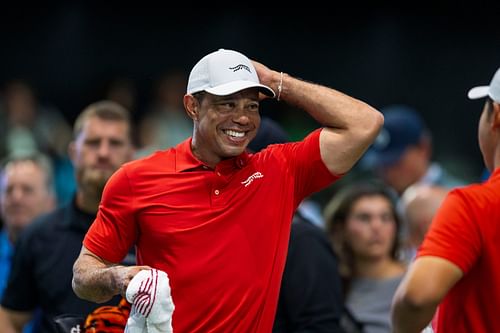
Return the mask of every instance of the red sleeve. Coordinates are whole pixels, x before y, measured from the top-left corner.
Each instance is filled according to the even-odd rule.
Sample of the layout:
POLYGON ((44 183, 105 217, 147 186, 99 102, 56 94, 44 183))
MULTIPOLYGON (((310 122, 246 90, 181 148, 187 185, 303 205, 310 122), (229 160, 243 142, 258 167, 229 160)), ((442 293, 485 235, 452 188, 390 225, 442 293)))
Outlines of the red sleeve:
POLYGON ((418 256, 437 256, 449 260, 455 264, 465 273, 473 266, 481 251, 481 239, 480 230, 474 217, 473 210, 468 203, 472 199, 465 196, 462 190, 453 190, 447 197, 438 211, 434 219, 423 243, 418 252, 418 256))
POLYGON ((341 177, 340 175, 334 175, 328 170, 321 157, 319 140, 322 129, 318 129, 309 134, 303 141, 285 145, 286 149, 284 152, 287 156, 293 168, 295 176, 295 192, 296 204, 300 203, 307 196, 324 188, 341 177))
POLYGON ((134 243, 137 235, 137 230, 135 222, 133 199, 129 178, 127 177, 126 170, 122 167, 110 178, 105 187, 97 216, 95 220, 89 229, 83 241, 84 246, 92 252, 105 260, 116 263, 122 261, 131 247, 134 243))

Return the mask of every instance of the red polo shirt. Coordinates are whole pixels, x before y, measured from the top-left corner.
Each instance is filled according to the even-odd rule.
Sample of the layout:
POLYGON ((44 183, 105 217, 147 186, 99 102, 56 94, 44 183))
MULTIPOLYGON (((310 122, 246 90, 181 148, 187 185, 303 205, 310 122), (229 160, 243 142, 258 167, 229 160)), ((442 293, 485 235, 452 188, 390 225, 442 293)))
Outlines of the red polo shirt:
POLYGON ((488 181, 482 184, 475 184, 453 190, 444 201, 433 220, 429 231, 419 251, 418 256, 432 256, 444 258, 459 267, 464 275, 449 291, 439 306, 439 311, 437 318, 436 332, 446 332, 461 333, 472 332, 477 333, 500 332, 500 318, 499 314, 500 304, 500 168, 497 168, 491 175, 488 181))
POLYGON ((275 314, 281 278, 285 262, 292 216, 299 203, 308 195, 323 188, 338 178, 329 172, 319 156, 319 129, 300 142, 272 145, 257 154, 244 154, 219 163, 214 170, 207 167, 192 155, 190 138, 173 148, 127 164, 114 174, 106 186, 98 214, 84 241, 85 247, 104 259, 113 262, 120 262, 132 245, 136 243, 138 264, 144 264, 165 271, 169 276, 175 310, 173 316, 173 332, 271 332, 275 314))

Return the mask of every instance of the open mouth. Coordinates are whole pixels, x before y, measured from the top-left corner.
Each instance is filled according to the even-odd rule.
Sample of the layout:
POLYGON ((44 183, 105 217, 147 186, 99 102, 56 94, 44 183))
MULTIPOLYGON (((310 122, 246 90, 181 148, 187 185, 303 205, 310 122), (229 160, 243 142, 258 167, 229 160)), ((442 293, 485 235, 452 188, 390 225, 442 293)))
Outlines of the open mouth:
POLYGON ((227 141, 232 144, 240 145, 247 141, 247 132, 245 131, 231 130, 223 130, 222 132, 224 133, 227 141))
POLYGON ((224 133, 229 136, 233 138, 242 138, 244 137, 246 133, 242 131, 228 130, 223 130, 224 133))

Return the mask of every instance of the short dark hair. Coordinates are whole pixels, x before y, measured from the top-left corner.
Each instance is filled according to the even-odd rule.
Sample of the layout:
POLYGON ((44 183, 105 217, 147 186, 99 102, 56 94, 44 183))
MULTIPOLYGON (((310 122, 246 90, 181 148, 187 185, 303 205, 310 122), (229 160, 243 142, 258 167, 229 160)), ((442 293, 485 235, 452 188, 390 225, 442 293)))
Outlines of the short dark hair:
POLYGON ((199 91, 201 92, 197 92, 191 95, 199 102, 197 103, 200 103, 201 104, 203 100, 206 95, 206 92, 204 91, 199 91))
POLYGON ((79 135, 83 128, 84 124, 89 118, 96 117, 106 120, 110 120, 121 121, 126 122, 129 126, 129 138, 131 135, 131 124, 130 115, 129 111, 119 104, 115 102, 107 100, 103 100, 89 105, 81 112, 75 121, 73 129, 73 134, 75 139, 79 135))

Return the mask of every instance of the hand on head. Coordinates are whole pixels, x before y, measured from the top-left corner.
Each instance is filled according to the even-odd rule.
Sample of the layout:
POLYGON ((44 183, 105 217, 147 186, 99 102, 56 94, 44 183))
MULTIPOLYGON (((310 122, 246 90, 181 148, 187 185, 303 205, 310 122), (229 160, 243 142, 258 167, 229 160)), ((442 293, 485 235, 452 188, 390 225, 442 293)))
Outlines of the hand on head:
MULTIPOLYGON (((254 60, 250 60, 255 68, 258 77, 261 84, 265 85, 272 88, 276 93, 278 92, 279 78, 280 73, 270 69, 266 66, 254 60)), ((260 99, 270 98, 271 97, 261 93, 259 95, 260 99)))

